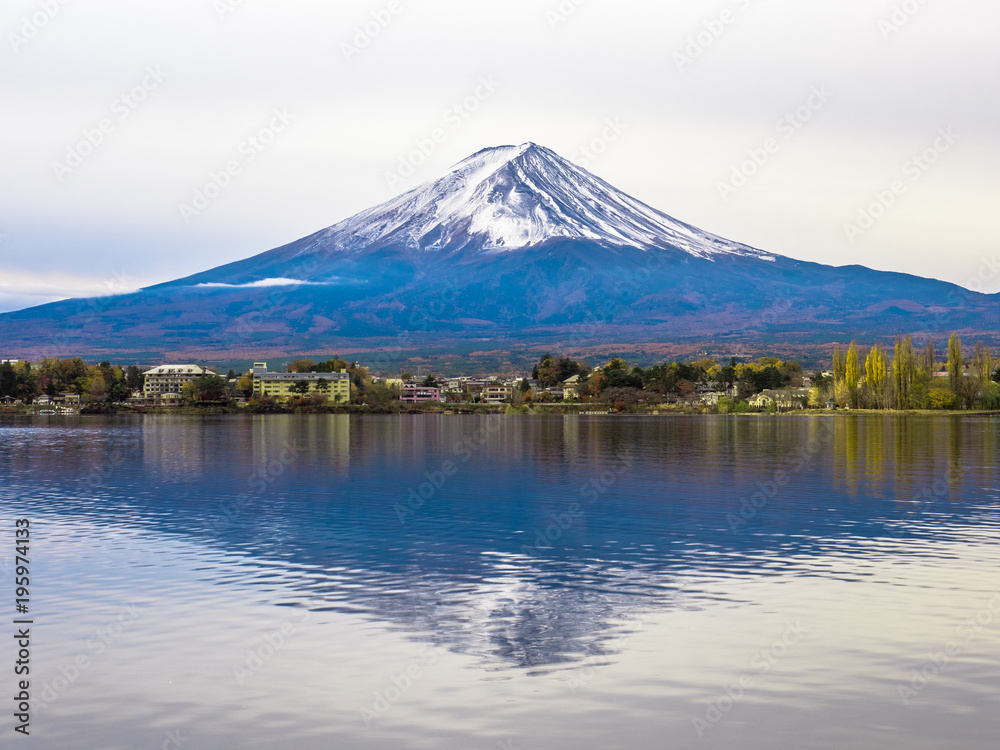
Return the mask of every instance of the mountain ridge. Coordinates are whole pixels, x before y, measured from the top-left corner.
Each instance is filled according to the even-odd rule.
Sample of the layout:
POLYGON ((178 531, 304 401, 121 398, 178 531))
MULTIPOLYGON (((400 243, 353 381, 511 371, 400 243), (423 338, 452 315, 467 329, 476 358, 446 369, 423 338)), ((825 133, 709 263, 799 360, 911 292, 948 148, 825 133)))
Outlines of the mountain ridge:
POLYGON ((85 351, 243 352, 387 349, 402 339, 417 347, 490 338, 523 343, 573 341, 634 343, 705 339, 739 342, 777 340, 808 342, 905 334, 940 335, 947 329, 996 334, 1000 296, 981 295, 941 281, 850 266, 835 267, 787 258, 710 234, 646 205, 546 148, 531 143, 478 150, 438 178, 291 243, 231 263, 115 298, 64 301, 0 316, 0 334, 6 342, 30 350, 40 339, 57 340, 73 354, 85 351))

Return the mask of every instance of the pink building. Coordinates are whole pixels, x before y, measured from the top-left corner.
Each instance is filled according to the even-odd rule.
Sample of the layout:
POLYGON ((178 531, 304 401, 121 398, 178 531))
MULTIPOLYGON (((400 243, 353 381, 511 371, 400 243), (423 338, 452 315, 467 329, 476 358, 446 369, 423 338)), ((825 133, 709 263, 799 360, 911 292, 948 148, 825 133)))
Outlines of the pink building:
POLYGON ((415 402, 435 401, 440 402, 443 400, 441 394, 441 389, 437 387, 411 386, 407 385, 402 388, 399 401, 417 403, 415 402))

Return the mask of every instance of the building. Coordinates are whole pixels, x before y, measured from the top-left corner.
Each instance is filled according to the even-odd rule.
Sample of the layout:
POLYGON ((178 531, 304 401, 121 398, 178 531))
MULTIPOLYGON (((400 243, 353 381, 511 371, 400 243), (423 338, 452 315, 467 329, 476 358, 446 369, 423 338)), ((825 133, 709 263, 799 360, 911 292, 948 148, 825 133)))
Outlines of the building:
POLYGON ((192 383, 201 377, 208 375, 218 376, 215 371, 194 364, 178 364, 176 365, 161 365, 143 373, 144 377, 144 387, 143 392, 144 398, 154 401, 180 399, 183 387, 188 383, 192 383))
POLYGON ((267 372, 267 362, 255 362, 252 371, 254 397, 286 398, 317 394, 323 395, 333 402, 350 402, 350 375, 345 371, 334 373, 305 373, 267 372), (297 384, 303 382, 309 386, 305 393, 301 393, 297 384))
POLYGON ((698 396, 702 404, 713 406, 718 406, 720 400, 727 396, 726 392, 712 390, 714 391, 705 391, 698 394, 698 396))
POLYGON ((564 400, 569 400, 578 397, 579 375, 574 375, 561 383, 564 400))
POLYGON ((798 408, 808 404, 810 393, 808 388, 787 388, 783 389, 768 389, 752 397, 748 403, 752 408, 766 408, 772 404, 782 409, 798 408))
POLYGON ((443 401, 440 388, 414 385, 404 385, 400 394, 400 401, 412 403, 434 401, 439 402, 443 401))
POLYGON ((513 395, 513 387, 509 385, 504 385, 497 382, 487 384, 483 389, 482 394, 482 400, 486 403, 495 404, 504 403, 511 400, 513 395))

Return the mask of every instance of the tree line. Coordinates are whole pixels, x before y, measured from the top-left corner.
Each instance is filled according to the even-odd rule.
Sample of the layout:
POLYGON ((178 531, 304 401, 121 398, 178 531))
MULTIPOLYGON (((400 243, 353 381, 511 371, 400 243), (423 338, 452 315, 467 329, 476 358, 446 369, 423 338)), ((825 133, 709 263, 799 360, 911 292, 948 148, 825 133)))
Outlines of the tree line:
POLYGON ((1000 368, 989 346, 981 342, 976 344, 970 357, 964 358, 961 338, 955 333, 951 333, 943 360, 939 360, 933 341, 929 340, 919 352, 910 336, 897 338, 892 349, 876 344, 863 353, 853 340, 845 350, 840 344, 835 346, 832 359, 832 379, 814 385, 814 401, 831 399, 840 406, 855 408, 907 410, 916 409, 1000 408, 1000 368))

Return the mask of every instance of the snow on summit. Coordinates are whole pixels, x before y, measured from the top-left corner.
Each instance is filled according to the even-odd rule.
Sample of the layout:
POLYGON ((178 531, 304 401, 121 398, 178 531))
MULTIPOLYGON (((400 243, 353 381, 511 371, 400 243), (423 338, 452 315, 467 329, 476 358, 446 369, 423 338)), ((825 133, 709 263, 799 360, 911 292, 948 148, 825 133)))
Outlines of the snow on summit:
POLYGON ((423 251, 457 250, 468 247, 491 252, 521 250, 559 239, 590 241, 620 247, 679 249, 696 256, 739 255, 771 260, 776 256, 708 233, 677 220, 629 196, 547 148, 527 143, 483 149, 457 164, 441 177, 411 190, 387 202, 364 211, 317 234, 316 239, 345 251, 361 252, 372 247, 400 246, 423 251))

